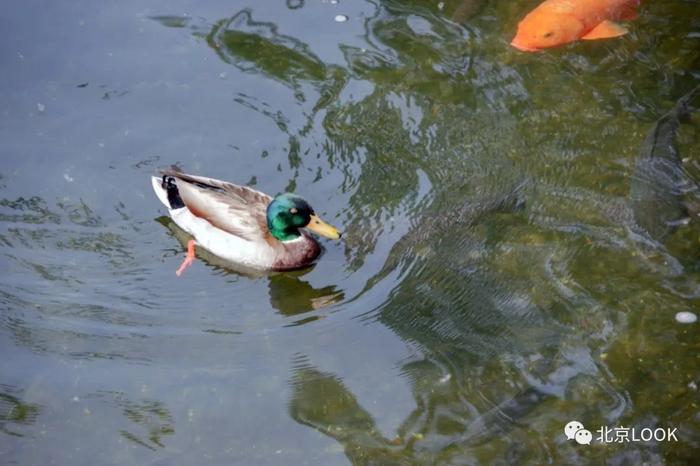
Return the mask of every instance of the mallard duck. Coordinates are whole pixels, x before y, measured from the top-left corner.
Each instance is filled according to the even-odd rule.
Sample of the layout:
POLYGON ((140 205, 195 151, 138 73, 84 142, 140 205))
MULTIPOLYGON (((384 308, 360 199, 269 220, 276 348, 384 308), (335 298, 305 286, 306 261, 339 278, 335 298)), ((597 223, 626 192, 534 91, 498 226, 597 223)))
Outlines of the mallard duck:
POLYGON ((186 174, 174 168, 152 177, 152 185, 159 199, 169 210, 170 216, 177 225, 195 238, 188 242, 188 254, 177 272, 178 277, 194 261, 196 245, 225 260, 235 264, 259 270, 280 271, 302 268, 311 264, 320 254, 321 246, 304 228, 331 239, 338 239, 342 236, 338 230, 320 219, 305 199, 292 193, 283 193, 273 197, 251 188, 211 178, 186 174))

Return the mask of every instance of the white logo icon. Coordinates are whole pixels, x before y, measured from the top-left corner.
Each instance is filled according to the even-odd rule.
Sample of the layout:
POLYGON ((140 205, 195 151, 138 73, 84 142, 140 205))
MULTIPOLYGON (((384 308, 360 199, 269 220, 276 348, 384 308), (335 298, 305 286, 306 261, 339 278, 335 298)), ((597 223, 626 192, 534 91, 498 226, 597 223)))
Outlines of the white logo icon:
POLYGON ((568 423, 567 423, 564 429, 565 434, 568 440, 570 440, 574 439, 577 431, 584 429, 584 427, 582 423, 577 421, 572 421, 568 423))
POLYGON ((592 438, 592 433, 589 431, 585 429, 581 429, 576 432, 575 437, 576 442, 581 445, 590 445, 592 438))

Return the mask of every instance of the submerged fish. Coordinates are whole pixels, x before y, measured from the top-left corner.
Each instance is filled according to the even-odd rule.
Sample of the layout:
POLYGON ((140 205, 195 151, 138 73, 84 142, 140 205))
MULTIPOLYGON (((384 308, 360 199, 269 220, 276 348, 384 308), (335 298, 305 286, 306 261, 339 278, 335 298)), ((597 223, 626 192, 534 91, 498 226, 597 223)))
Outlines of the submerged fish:
POLYGON ((682 167, 682 160, 675 143, 676 137, 681 121, 689 118, 690 112, 689 105, 700 93, 700 85, 679 100, 674 107, 656 122, 646 138, 636 162, 630 190, 631 204, 636 223, 648 233, 654 240, 660 240, 670 233, 678 223, 688 216, 687 210, 682 200, 683 188, 688 183, 688 179, 682 167))
POLYGON ((517 33, 512 41, 511 45, 523 51, 531 52, 562 45, 581 39, 589 40, 609 38, 623 35, 627 33, 626 28, 614 22, 618 20, 630 20, 637 17, 636 9, 639 4, 639 0, 546 0, 525 17, 518 25, 517 33))
POLYGON ((463 0, 457 7, 452 14, 451 19, 453 21, 456 23, 461 24, 466 22, 478 14, 484 6, 487 0, 463 0))

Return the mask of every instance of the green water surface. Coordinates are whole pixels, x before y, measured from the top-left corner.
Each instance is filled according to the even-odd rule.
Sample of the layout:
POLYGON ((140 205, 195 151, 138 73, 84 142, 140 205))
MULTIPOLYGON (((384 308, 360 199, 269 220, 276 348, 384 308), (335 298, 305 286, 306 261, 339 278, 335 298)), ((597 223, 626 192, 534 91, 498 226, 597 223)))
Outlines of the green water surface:
MULTIPOLYGON (((378 0, 152 1, 26 0, 5 5, 0 14, 0 439, 0 465, 301 465, 696 464, 700 453, 700 324, 678 324, 676 312, 700 312, 700 226, 693 215, 661 240, 653 239, 635 224, 628 199, 636 158, 654 122, 700 81, 700 1, 643 2, 628 35, 614 40, 582 42, 541 53, 522 53, 509 46, 519 20, 539 2, 530 0, 382 1, 378 0), (244 276, 205 254, 180 279, 175 276, 187 238, 172 223, 151 190, 149 176, 174 162, 190 172, 246 184, 271 194, 289 190, 305 196, 323 218, 344 231, 341 242, 322 241, 325 253, 310 270, 266 276, 244 276), (677 440, 580 445, 564 436, 564 424, 577 419, 595 434, 600 426, 677 429, 677 440)), ((679 130, 677 141, 688 183, 676 194, 689 204, 700 202, 700 113, 679 130)))

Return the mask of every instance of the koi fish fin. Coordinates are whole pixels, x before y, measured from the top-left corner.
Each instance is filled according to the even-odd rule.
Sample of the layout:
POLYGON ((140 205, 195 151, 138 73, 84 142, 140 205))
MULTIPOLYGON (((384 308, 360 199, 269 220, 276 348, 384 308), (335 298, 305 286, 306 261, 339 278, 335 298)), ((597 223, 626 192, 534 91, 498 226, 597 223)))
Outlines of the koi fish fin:
POLYGON ((587 40, 592 40, 610 38, 621 36, 628 32, 627 28, 611 21, 605 20, 599 24, 592 30, 582 37, 582 39, 587 40))

